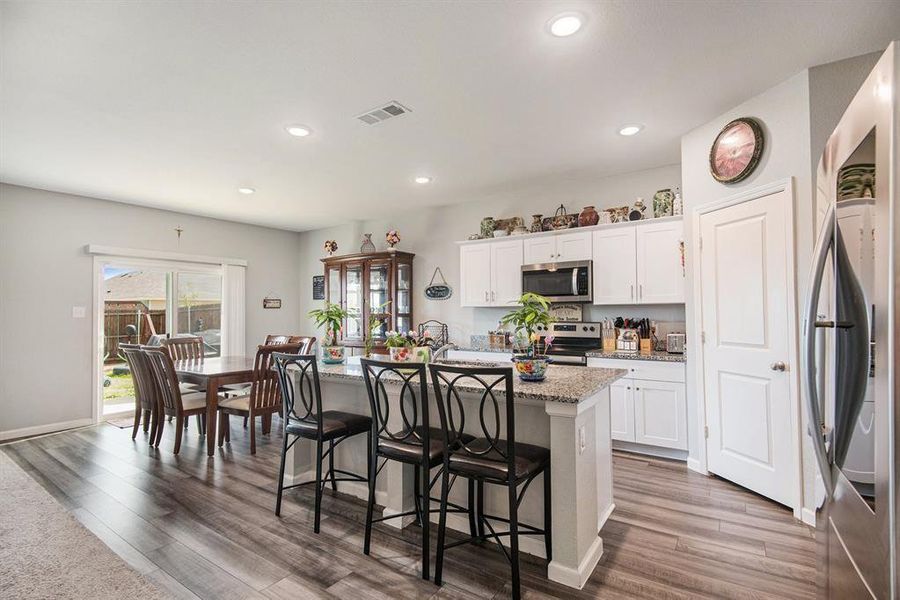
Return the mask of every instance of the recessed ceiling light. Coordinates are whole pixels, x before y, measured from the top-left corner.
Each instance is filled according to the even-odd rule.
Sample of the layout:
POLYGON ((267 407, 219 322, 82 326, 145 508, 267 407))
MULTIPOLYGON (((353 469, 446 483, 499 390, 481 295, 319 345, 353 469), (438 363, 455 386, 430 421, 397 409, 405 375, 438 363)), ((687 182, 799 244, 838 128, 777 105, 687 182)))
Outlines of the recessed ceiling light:
POLYGON ((239 189, 238 187, 238 192, 245 195, 249 195, 255 193, 256 190, 254 188, 246 187, 240 187, 239 189))
POLYGON ((418 176, 414 178, 415 183, 420 184, 426 184, 431 182, 432 181, 432 177, 428 176, 418 176))
POLYGON ((637 134, 643 129, 643 125, 631 124, 633 125, 628 125, 621 127, 618 133, 623 136, 632 136, 637 134))
POLYGON ((304 125, 291 125, 286 128, 286 131, 291 135, 297 137, 304 137, 309 136, 312 132, 310 128, 304 125))
POLYGON ((549 23, 549 28, 552 35, 559 37, 566 37, 574 34, 580 30, 583 24, 583 18, 580 14, 574 13, 564 13, 554 17, 549 23))

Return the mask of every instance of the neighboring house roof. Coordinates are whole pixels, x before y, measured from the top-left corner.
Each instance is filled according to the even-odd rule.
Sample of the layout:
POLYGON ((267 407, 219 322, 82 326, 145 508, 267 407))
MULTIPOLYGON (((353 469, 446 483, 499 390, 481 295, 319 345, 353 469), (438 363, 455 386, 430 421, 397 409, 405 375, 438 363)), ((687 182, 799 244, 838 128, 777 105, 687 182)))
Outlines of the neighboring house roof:
MULTIPOLYGON (((164 301, 166 297, 166 276, 158 272, 140 271, 134 271, 119 274, 104 281, 105 292, 105 300, 140 301, 159 300, 164 301)), ((221 301, 221 279, 217 277, 196 277, 187 282, 182 280, 181 287, 182 295, 190 294, 195 302, 221 301)))

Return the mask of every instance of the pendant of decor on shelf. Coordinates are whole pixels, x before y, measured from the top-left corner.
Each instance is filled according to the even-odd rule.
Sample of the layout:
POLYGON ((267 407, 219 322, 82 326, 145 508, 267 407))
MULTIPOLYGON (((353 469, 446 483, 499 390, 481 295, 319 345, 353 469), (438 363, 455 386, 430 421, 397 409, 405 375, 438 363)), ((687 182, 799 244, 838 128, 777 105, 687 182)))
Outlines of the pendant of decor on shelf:
POLYGON ((364 235, 360 249, 360 253, 373 253, 377 250, 371 239, 372 233, 366 233, 364 235))
POLYGON ((325 251, 329 257, 333 255, 338 249, 338 245, 336 241, 332 240, 326 240, 323 246, 325 251))
POLYGON ((452 295, 452 289, 444 277, 439 267, 437 267, 434 272, 429 285, 424 289, 424 294, 427 299, 434 300, 448 300, 452 295), (435 284, 435 279, 440 275, 440 283, 435 284))
POLYGON ((390 252, 394 250, 394 246, 400 242, 401 238, 398 231, 394 230, 389 230, 386 234, 386 243, 388 244, 390 252))

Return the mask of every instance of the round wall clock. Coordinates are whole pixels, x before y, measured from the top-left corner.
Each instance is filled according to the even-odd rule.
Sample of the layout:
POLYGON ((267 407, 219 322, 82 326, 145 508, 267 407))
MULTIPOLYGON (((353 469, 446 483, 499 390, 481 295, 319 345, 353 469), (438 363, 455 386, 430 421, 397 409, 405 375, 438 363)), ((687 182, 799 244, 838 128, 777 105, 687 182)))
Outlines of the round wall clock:
POLYGON ((741 181, 750 175, 757 166, 764 147, 764 137, 760 124, 753 118, 746 117, 734 120, 727 124, 717 136, 710 150, 709 161, 711 174, 718 181, 724 183, 733 183, 741 181))

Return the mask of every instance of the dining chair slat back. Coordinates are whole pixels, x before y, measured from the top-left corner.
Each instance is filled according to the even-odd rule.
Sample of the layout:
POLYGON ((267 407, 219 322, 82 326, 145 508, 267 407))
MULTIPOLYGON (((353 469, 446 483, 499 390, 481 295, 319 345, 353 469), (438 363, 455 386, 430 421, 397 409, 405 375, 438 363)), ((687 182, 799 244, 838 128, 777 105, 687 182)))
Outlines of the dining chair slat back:
POLYGON ((204 358, 203 341, 201 337, 197 336, 184 336, 180 337, 170 338, 162 340, 162 345, 168 352, 172 360, 176 361, 185 360, 201 360, 204 358))
POLYGON ((168 412, 179 413, 183 411, 182 395, 177 374, 175 370, 172 357, 164 346, 160 347, 152 347, 144 346, 141 350, 147 358, 156 382, 162 408, 168 412))
POLYGON ((297 354, 304 355, 310 354, 313 346, 317 338, 308 336, 295 336, 275 334, 270 334, 266 336, 265 345, 299 344, 299 349, 297 354))
POLYGON ((158 389, 153 378, 147 358, 142 352, 140 344, 120 344, 119 349, 124 356, 132 378, 135 398, 135 415, 133 428, 132 439, 136 438, 142 414, 144 418, 144 431, 150 433, 151 445, 155 438, 156 426, 159 409, 158 405, 159 399, 158 389))
POLYGON ((282 401, 278 373, 272 356, 277 353, 296 354, 301 345, 294 343, 261 345, 257 349, 251 383, 249 404, 254 412, 260 412, 280 406, 282 401))

